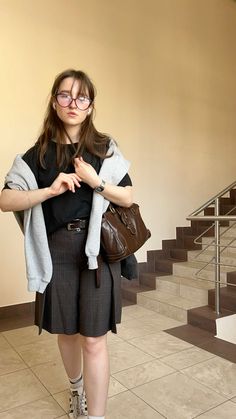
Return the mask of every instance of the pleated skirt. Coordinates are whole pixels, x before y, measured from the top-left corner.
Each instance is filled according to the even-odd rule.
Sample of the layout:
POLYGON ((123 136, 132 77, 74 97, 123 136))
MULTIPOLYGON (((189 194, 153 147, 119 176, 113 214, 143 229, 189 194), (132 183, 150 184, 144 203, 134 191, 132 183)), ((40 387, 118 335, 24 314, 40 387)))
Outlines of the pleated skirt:
POLYGON ((87 230, 75 231, 69 231, 64 227, 49 235, 48 239, 53 265, 53 275, 51 280, 43 294, 36 293, 35 316, 35 323, 39 328, 39 334, 43 329, 51 333, 62 334, 74 334, 79 333, 85 336, 95 337, 105 335, 110 329, 116 334, 116 324, 121 322, 121 284, 120 263, 111 264, 109 265, 102 259, 100 269, 100 287, 97 286, 96 275, 96 270, 89 270, 87 267, 87 258, 85 254, 85 246, 87 234, 87 230))

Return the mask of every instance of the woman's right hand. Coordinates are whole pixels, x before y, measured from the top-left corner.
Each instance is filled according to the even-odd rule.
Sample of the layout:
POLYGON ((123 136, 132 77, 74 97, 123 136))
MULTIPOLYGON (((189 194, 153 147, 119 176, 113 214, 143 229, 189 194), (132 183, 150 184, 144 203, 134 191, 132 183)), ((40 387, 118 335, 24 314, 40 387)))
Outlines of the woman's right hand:
POLYGON ((53 198, 53 196, 56 196, 62 194, 68 190, 74 193, 75 191, 75 186, 80 187, 80 183, 81 179, 80 178, 76 173, 72 173, 68 174, 61 172, 53 182, 49 188, 49 192, 53 198))
POLYGON ((66 173, 61 172, 49 187, 32 190, 23 190, 5 189, 1 192, 0 197, 0 209, 5 212, 10 211, 20 211, 28 209, 49 199, 64 193, 68 190, 74 193, 75 191, 75 186, 80 187, 81 178, 75 173, 66 174, 66 173))

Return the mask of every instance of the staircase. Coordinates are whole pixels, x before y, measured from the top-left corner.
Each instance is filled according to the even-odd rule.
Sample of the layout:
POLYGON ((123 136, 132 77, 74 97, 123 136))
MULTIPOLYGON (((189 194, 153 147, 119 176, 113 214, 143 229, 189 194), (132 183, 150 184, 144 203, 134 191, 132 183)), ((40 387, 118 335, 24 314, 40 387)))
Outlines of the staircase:
MULTIPOLYGON (((216 334, 216 319, 236 313, 236 288, 229 284, 236 284, 236 248, 226 248, 221 255, 221 262, 229 266, 221 267, 221 313, 217 316, 214 310, 215 298, 214 265, 209 265, 199 273, 200 278, 196 276, 197 271, 205 266, 205 263, 210 261, 214 255, 214 246, 210 245, 204 253, 196 257, 204 245, 211 243, 213 238, 214 231, 211 227, 205 236, 201 238, 202 244, 197 244, 193 241, 208 227, 211 226, 212 222, 193 220, 190 227, 176 227, 176 239, 162 241, 162 249, 147 252, 147 262, 139 264, 139 278, 133 281, 123 280, 122 289, 123 298, 137 304, 167 316, 211 332, 216 334)), ((236 189, 232 188, 229 192, 227 197, 220 197, 220 215, 226 214, 231 210, 231 215, 236 213, 236 189)), ((221 221, 220 233, 224 233, 220 243, 226 245, 231 242, 232 238, 236 238, 236 223, 230 230, 226 230, 232 222, 221 221)), ((204 209, 204 215, 213 215, 214 208, 208 207, 204 209)))

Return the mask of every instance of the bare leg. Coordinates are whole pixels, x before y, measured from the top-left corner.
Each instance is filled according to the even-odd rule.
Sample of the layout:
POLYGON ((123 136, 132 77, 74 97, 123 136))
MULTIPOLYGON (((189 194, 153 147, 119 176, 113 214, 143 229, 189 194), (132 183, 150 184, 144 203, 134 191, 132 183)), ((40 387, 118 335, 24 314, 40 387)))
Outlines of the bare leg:
POLYGON ((104 416, 105 414, 109 382, 109 361, 107 345, 107 335, 97 337, 89 337, 81 336, 81 340, 83 351, 84 379, 89 415, 94 416, 104 416))
POLYGON ((81 343, 79 334, 71 335, 60 334, 58 337, 58 344, 62 359, 65 369, 69 378, 73 379, 78 377, 81 373, 81 343))

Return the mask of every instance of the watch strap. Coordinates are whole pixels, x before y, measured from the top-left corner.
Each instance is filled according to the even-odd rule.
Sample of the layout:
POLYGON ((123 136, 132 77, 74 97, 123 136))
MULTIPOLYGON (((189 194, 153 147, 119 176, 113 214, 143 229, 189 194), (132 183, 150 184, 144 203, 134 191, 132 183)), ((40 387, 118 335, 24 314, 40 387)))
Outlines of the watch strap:
POLYGON ((102 192, 104 190, 105 186, 105 182, 106 181, 102 180, 100 185, 95 188, 94 191, 97 192, 102 192))

